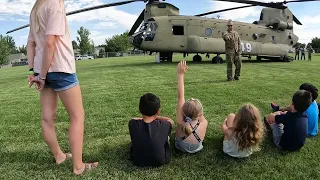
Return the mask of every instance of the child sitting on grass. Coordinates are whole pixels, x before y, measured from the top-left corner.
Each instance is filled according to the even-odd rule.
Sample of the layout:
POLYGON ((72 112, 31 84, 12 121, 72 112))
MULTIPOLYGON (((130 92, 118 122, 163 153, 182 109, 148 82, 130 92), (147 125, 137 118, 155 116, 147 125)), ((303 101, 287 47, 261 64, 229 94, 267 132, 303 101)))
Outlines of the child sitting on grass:
MULTIPOLYGON (((313 85, 309 83, 303 83, 299 88, 299 90, 305 90, 311 92, 312 96, 312 102, 311 104, 308 108, 305 113, 307 114, 308 118, 308 133, 307 131, 308 136, 316 136, 318 132, 318 126, 319 112, 319 108, 317 103, 316 100, 318 96, 318 89, 313 85)), ((274 111, 290 111, 290 106, 281 108, 277 105, 275 103, 271 103, 271 107, 273 110, 274 111)))
POLYGON ((159 116, 160 112, 160 100, 155 94, 148 93, 141 96, 139 106, 139 110, 142 115, 142 118, 134 118, 129 121, 129 128, 131 140, 130 158, 135 166, 160 166, 169 163, 170 159, 169 137, 174 124, 173 120, 167 117, 163 117, 159 116))
POLYGON ((259 146, 263 139, 265 130, 264 124, 261 118, 260 112, 258 108, 251 104, 246 104, 240 108, 237 114, 230 113, 224 121, 222 125, 222 131, 224 134, 223 148, 223 152, 233 157, 241 158, 250 156, 254 151, 259 151, 259 146))
POLYGON ((283 112, 279 111, 272 113, 268 116, 266 120, 269 124, 273 134, 273 140, 276 146, 280 149, 290 151, 296 151, 301 149, 304 145, 307 134, 308 118, 306 114, 304 113, 308 108, 312 102, 312 97, 310 91, 300 90, 293 95, 292 100, 289 111, 283 112))
POLYGON ((175 143, 175 147, 181 151, 189 153, 194 153, 198 152, 204 148, 202 143, 205 137, 207 127, 208 123, 203 114, 203 109, 202 105, 199 100, 192 98, 186 101, 184 95, 184 74, 188 68, 185 61, 181 61, 178 65, 177 69, 178 73, 178 93, 177 116, 177 125, 175 143))

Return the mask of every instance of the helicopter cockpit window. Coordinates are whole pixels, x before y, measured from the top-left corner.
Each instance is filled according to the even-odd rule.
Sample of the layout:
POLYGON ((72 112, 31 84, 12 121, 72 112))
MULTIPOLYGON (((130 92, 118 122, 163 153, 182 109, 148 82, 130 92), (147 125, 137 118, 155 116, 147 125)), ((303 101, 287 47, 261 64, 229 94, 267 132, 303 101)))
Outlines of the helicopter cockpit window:
POLYGON ((145 23, 140 27, 140 31, 145 30, 147 30, 147 23, 145 23))
POLYGON ((184 26, 180 26, 177 25, 173 26, 172 27, 173 35, 184 35, 184 26))
POLYGON ((155 22, 148 22, 150 23, 148 28, 147 31, 156 31, 158 26, 157 25, 155 22))

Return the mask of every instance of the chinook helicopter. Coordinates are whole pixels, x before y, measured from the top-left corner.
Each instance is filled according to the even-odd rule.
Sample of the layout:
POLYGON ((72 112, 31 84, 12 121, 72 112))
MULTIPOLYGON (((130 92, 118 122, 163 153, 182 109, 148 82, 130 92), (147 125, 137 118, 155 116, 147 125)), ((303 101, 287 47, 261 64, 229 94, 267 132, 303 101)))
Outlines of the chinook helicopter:
MULTIPOLYGON (((233 29, 239 33, 241 41, 242 55, 251 58, 251 56, 257 56, 257 60, 265 59, 278 60, 288 62, 294 59, 288 56, 289 52, 297 42, 299 38, 293 33, 293 22, 299 25, 303 25, 293 14, 285 4, 293 2, 320 1, 318 0, 298 0, 267 3, 249 0, 217 0, 220 1, 242 3, 250 5, 208 12, 192 16, 180 15, 177 7, 171 4, 157 0, 130 0, 96 6, 68 12, 66 16, 88 11, 103 8, 122 5, 135 2, 142 2, 146 3, 146 7, 142 11, 129 32, 129 42, 137 49, 151 52, 159 52, 160 57, 160 61, 167 61, 172 62, 172 57, 173 53, 183 53, 184 58, 188 53, 196 53, 192 61, 201 61, 202 57, 197 54, 212 53, 218 55, 212 58, 212 62, 222 62, 222 58, 218 54, 225 54, 225 43, 222 37, 222 32, 227 31, 227 24, 228 20, 224 19, 206 18, 202 16, 237 9, 256 6, 265 6, 261 11, 259 20, 252 23, 233 21, 234 27, 233 29)), ((26 25, 7 32, 7 34, 29 26, 30 25, 26 25)))

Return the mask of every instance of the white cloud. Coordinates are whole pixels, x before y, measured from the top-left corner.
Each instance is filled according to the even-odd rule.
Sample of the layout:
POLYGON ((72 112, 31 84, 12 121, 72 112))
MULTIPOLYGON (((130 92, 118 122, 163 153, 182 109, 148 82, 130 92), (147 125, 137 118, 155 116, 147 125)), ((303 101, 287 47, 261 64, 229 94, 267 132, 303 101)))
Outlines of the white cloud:
MULTIPOLYGON (((116 30, 120 33, 131 28, 135 21, 138 15, 131 14, 117 9, 116 7, 110 7, 84 12, 68 16, 67 18, 69 25, 83 26, 90 30, 91 34, 91 39, 93 39, 96 44, 101 44, 105 42, 105 38, 113 36, 107 30, 116 30)), ((0 8, 0 21, 17 21, 28 23, 29 14, 36 0, 0 0, 1 5, 0 8)), ((65 0, 65 5, 67 13, 68 12, 85 8, 99 5, 104 4, 103 0, 65 0)), ((13 37, 21 40, 21 37, 13 37)), ((76 31, 71 33, 76 34, 76 31)))

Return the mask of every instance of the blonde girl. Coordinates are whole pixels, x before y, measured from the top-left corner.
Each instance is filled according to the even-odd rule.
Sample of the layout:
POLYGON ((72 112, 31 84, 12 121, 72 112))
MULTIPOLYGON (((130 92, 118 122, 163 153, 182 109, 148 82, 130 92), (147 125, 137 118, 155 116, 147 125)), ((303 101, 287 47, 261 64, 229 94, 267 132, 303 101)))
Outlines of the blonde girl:
POLYGON ((185 61, 181 61, 178 65, 177 72, 178 70, 178 94, 177 117, 177 125, 175 141, 175 147, 183 152, 194 153, 198 152, 203 149, 202 143, 205 137, 208 122, 203 115, 203 109, 202 105, 199 100, 192 98, 186 101, 184 97, 184 74, 188 68, 185 61))
POLYGON ((223 152, 233 157, 241 158, 250 156, 254 151, 259 151, 259 145, 263 139, 264 135, 264 124, 262 120, 261 121, 261 116, 260 112, 258 108, 251 104, 246 104, 241 107, 236 115, 232 113, 227 116, 222 125, 222 131, 224 134, 223 148, 223 152))
POLYGON ((32 9, 30 16, 30 28, 27 45, 27 52, 29 68, 31 73, 28 78, 30 87, 35 83, 37 90, 40 91, 41 116, 42 122, 42 134, 44 139, 51 151, 57 164, 60 164, 67 160, 72 158, 73 164, 73 173, 77 175, 82 174, 84 171, 98 166, 98 162, 92 163, 84 163, 82 160, 82 153, 84 126, 84 111, 82 101, 81 89, 77 78, 75 65, 74 54, 66 20, 66 14, 63 0, 37 0, 32 9), (57 140, 54 124, 58 102, 58 98, 60 98, 68 113, 70 119, 69 140, 71 153, 65 153, 61 150, 57 140))

